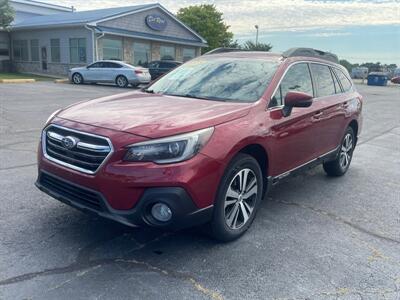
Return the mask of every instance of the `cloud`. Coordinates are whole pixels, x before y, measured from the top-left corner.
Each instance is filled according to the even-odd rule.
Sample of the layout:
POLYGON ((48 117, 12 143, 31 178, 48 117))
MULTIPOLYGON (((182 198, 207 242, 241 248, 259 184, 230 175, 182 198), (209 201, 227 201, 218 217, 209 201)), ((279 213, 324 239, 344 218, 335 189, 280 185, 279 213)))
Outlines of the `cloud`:
MULTIPOLYGON (((230 25, 235 35, 246 35, 254 32, 254 25, 258 24, 260 28, 260 34, 277 31, 295 31, 322 28, 335 28, 344 26, 377 25, 400 24, 400 2, 396 0, 329 0, 321 1, 299 0, 216 0, 212 2, 223 12, 226 23, 230 25)), ((75 7, 79 10, 83 10, 148 3, 152 3, 157 1, 141 1, 123 2, 116 0, 58 0, 57 4, 75 7)), ((197 4, 208 3, 208 1, 186 0, 181 1, 169 0, 159 2, 174 13, 181 7, 197 4)), ((329 33, 323 33, 321 37, 327 37, 329 33)), ((50 0, 43 0, 52 3, 56 3, 50 0)))

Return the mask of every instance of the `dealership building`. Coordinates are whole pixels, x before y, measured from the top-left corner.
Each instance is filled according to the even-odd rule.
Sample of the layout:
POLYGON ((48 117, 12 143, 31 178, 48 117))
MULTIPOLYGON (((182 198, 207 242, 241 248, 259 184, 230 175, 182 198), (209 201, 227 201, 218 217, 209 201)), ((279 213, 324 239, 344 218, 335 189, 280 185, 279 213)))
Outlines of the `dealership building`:
POLYGON ((4 68, 11 65, 15 71, 65 75, 71 67, 85 65, 101 59, 112 59, 125 61, 134 65, 144 65, 151 60, 170 60, 185 61, 200 55, 202 47, 208 46, 206 41, 198 34, 180 21, 170 12, 159 3, 84 11, 76 11, 72 8, 27 0, 10 0, 16 12, 16 17, 11 27, 10 32, 0 31, 0 59, 4 68))

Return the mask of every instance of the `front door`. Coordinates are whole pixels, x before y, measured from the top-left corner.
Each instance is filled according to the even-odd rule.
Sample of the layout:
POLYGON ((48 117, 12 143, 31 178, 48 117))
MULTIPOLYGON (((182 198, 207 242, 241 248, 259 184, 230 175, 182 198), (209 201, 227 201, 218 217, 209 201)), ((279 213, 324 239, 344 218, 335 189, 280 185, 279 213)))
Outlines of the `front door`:
POLYGON ((41 47, 41 52, 42 66, 42 70, 47 70, 47 48, 45 47, 41 47))
POLYGON ((282 113, 282 108, 284 104, 284 98, 287 92, 292 91, 299 91, 314 95, 313 88, 309 67, 307 63, 298 63, 291 66, 285 75, 272 98, 269 105, 269 113, 273 123, 270 138, 274 139, 270 142, 273 159, 273 165, 270 165, 270 171, 271 175, 276 176, 283 174, 304 164, 315 158, 314 147, 317 136, 315 136, 314 117, 319 108, 313 103, 309 108, 293 108, 291 114, 285 118, 282 113))

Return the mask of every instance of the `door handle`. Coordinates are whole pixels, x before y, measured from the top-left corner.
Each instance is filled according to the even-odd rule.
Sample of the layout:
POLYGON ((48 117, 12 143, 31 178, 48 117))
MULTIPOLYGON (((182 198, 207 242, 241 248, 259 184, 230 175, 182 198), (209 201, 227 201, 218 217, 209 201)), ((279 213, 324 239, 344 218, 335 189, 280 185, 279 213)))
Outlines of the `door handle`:
POLYGON ((314 118, 318 118, 317 119, 321 117, 322 117, 323 113, 324 112, 320 111, 314 114, 314 118))

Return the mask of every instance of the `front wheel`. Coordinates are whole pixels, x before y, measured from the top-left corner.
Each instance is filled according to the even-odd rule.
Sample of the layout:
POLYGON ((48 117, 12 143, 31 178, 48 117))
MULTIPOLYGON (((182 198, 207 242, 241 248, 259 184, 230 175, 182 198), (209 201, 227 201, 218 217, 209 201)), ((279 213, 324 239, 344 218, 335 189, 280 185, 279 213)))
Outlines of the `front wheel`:
POLYGON ((263 185, 262 174, 259 164, 252 156, 245 154, 238 154, 229 165, 221 181, 214 207, 214 211, 212 220, 210 224, 211 230, 211 235, 215 238, 221 241, 231 241, 240 237, 249 228, 255 217, 255 215, 262 198, 263 185))
POLYGON ((83 83, 83 79, 82 75, 78 73, 74 73, 72 77, 72 82, 75 84, 81 84, 83 83))
POLYGON ((352 159, 353 153, 355 146, 355 135, 353 129, 350 127, 348 127, 344 136, 336 159, 332 161, 327 162, 322 165, 327 175, 336 177, 341 176, 345 174, 349 168, 352 159))

